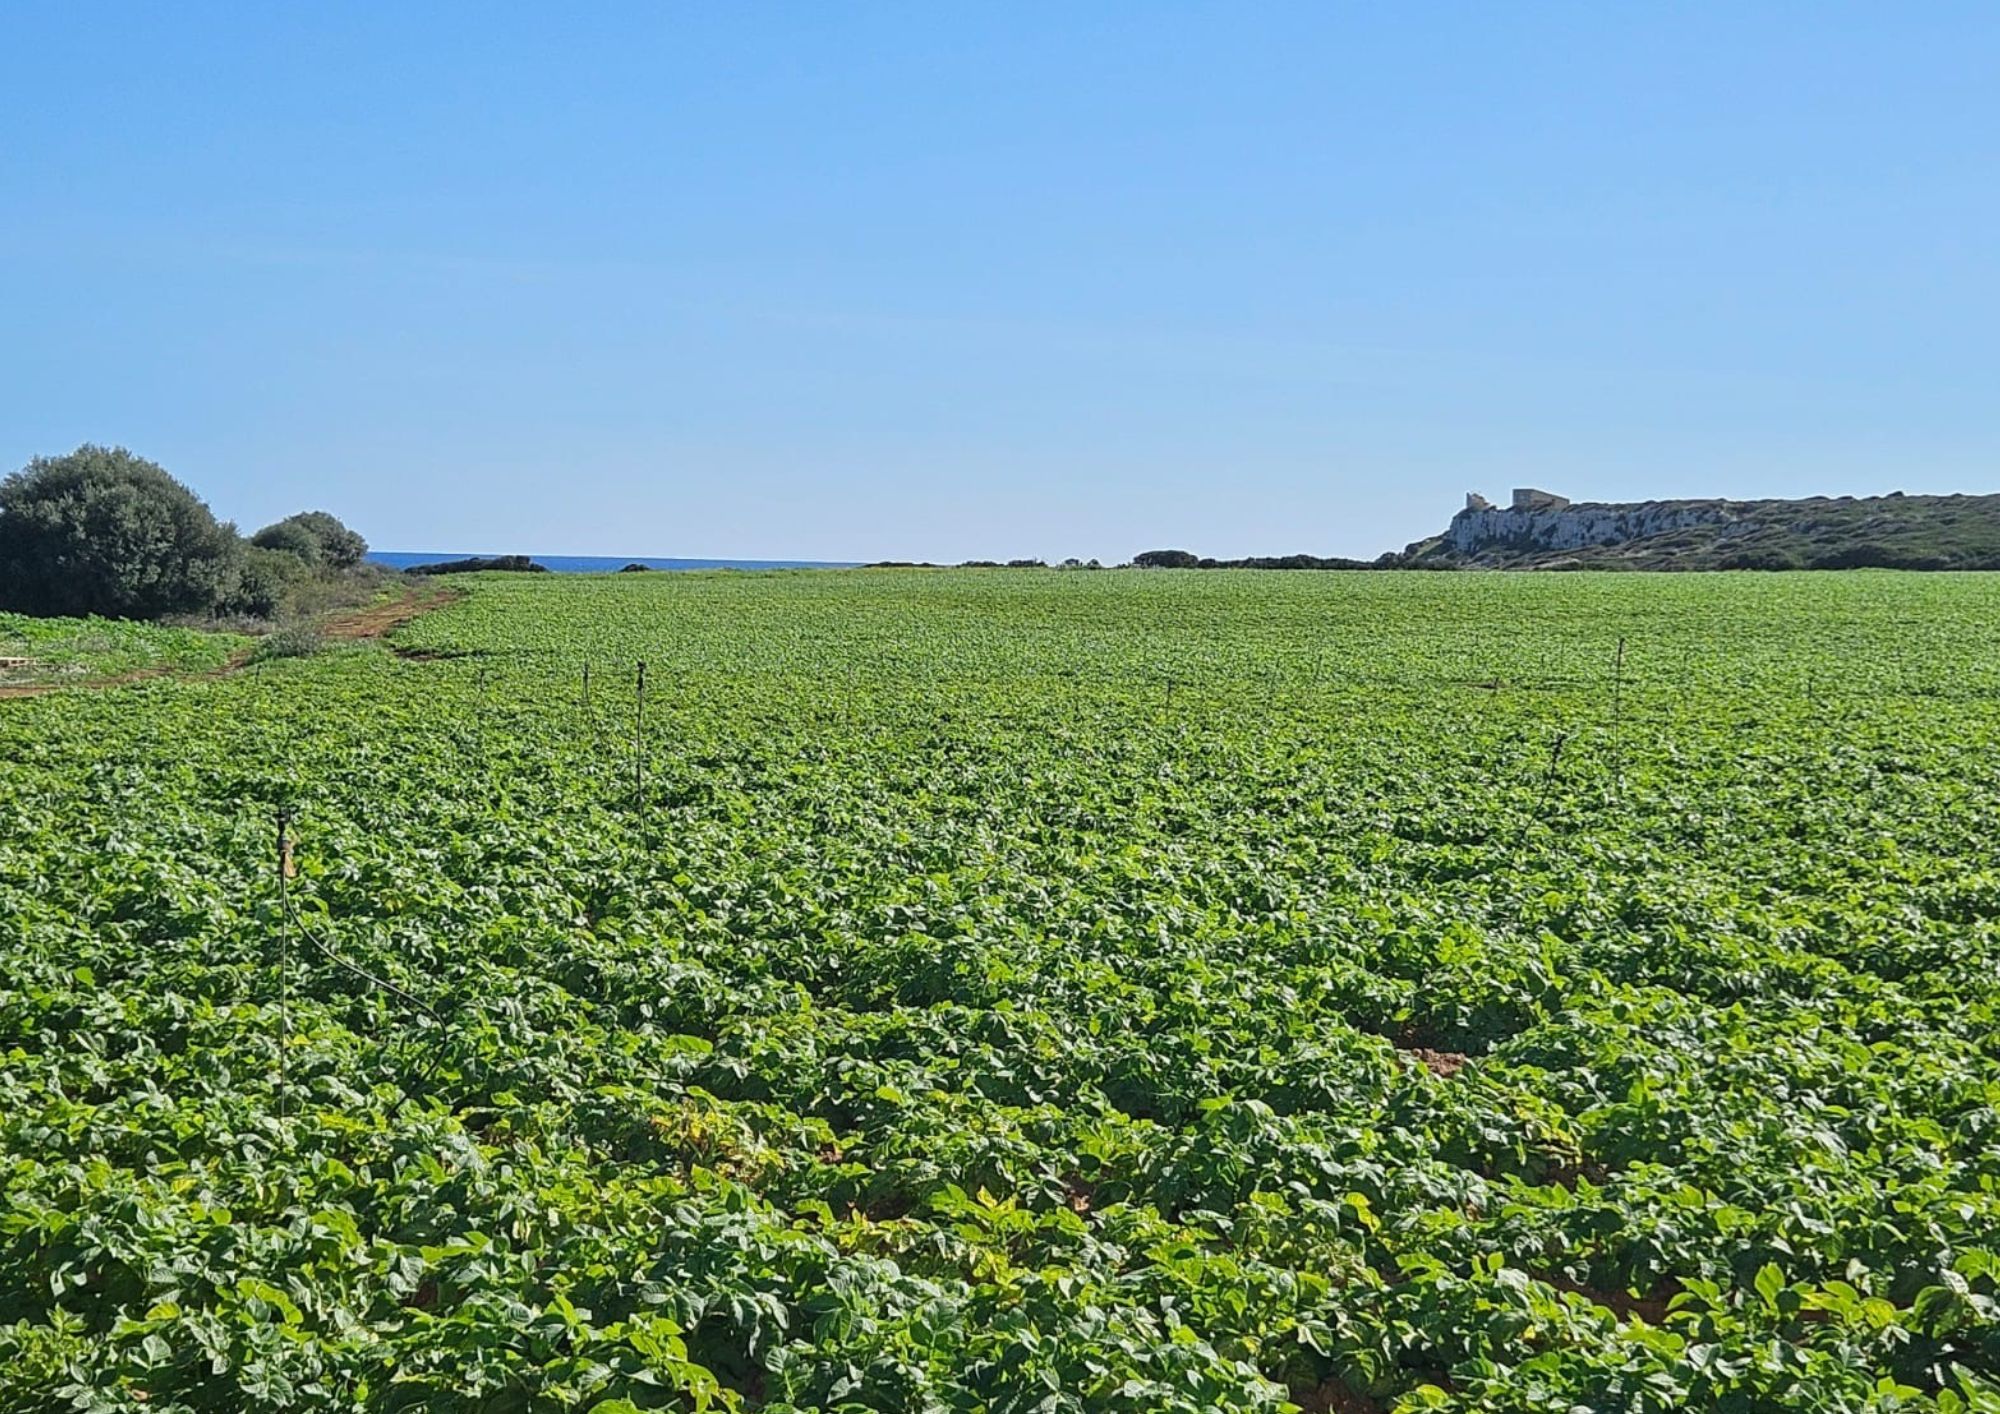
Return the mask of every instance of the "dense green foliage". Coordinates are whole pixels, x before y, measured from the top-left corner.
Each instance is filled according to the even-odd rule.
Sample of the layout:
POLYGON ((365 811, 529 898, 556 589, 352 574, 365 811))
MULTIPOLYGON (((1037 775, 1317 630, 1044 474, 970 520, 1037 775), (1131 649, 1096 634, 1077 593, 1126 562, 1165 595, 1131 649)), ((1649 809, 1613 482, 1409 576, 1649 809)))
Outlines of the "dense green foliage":
POLYGON ((1397 567, 1398 556, 1385 556, 1373 563, 1338 557, 1324 557, 1298 553, 1279 556, 1259 556, 1225 560, 1199 556, 1184 550, 1153 550, 1134 555, 1132 563, 1137 568, 1299 570, 1348 570, 1397 567))
POLYGON ((233 618, 285 621, 362 600, 374 593, 382 576, 362 563, 367 547, 362 537, 325 511, 303 512, 266 527, 245 543, 231 525, 219 523, 194 493, 159 466, 120 448, 86 445, 65 456, 39 458, 0 483, 0 609, 36 616, 93 616, 133 620, 233 618))
POLYGON ((263 664, 237 676, 0 706, 0 1409, 1205 1410, 1994 1410, 2000 1366, 2000 869, 2000 583, 1980 576, 1538 576, 968 572, 487 577, 386 649, 263 664), (297 812, 295 903, 309 932, 445 1019, 328 961, 279 907, 273 817, 297 812), (636 660, 647 662, 643 746, 634 748, 636 660))
POLYGON ((238 636, 117 620, 36 617, 0 612, 0 659, 14 660, 0 666, 0 687, 84 682, 158 670, 197 671, 221 667, 244 640, 238 636))
POLYGON ((389 573, 362 561, 367 548, 361 537, 324 512, 306 512, 264 528, 245 546, 238 587, 221 606, 223 612, 279 624, 296 624, 336 610, 364 603, 380 591, 389 573))
POLYGON ((472 557, 412 566, 407 573, 422 575, 439 575, 490 572, 509 572, 548 573, 547 567, 524 555, 502 555, 489 557, 472 557))
POLYGON ((323 511, 308 511, 295 514, 258 531, 251 539, 252 545, 289 554, 311 567, 332 570, 349 570, 360 564, 367 552, 366 540, 330 513, 323 511))
POLYGON ((86 445, 65 456, 38 458, 0 483, 0 608, 37 615, 101 616, 142 619, 209 612, 236 587, 241 550, 233 528, 218 524, 206 505, 161 467, 122 449, 86 445))
POLYGON ((236 587, 220 607, 227 612, 262 619, 277 619, 285 616, 294 596, 315 574, 313 563, 290 551, 253 543, 245 548, 236 587))

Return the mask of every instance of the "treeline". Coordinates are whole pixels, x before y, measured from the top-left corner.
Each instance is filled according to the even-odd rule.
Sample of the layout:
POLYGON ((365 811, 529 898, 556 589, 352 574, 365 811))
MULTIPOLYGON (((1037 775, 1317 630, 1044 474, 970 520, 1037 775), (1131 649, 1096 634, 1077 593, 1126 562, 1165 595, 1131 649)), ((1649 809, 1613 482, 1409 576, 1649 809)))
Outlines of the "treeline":
MULTIPOLYGON (((1297 554, 1285 556, 1253 557, 1226 560, 1199 556, 1184 550, 1151 550, 1135 555, 1131 561, 1110 568, 1177 569, 1340 570, 1404 568, 1400 555, 1387 554, 1374 561, 1297 554)), ((1107 568, 1099 560, 1070 558, 1053 563, 1037 558, 1019 558, 1004 561, 988 560, 967 560, 952 564, 924 561, 876 561, 862 567, 871 569, 1029 569, 1096 570, 1107 568)))
POLYGON ((932 569, 955 568, 1031 569, 1098 570, 1105 568, 1097 559, 1085 560, 1071 558, 1052 564, 1039 558, 1020 558, 1006 561, 984 560, 966 560, 953 565, 924 561, 876 561, 861 567, 872 569, 932 569))
POLYGON ((1387 554, 1374 562, 1338 557, 1322 557, 1300 554, 1270 557, 1252 557, 1226 560, 1199 556, 1187 550, 1151 550, 1135 555, 1131 565, 1138 568, 1222 569, 1296 570, 1355 570, 1393 567, 1399 557, 1387 554))
POLYGON ((64 456, 36 458, 0 483, 0 609, 39 616, 98 616, 129 619, 238 620, 280 622, 352 600, 378 576, 364 561, 368 545, 362 537, 325 510, 300 512, 243 537, 165 469, 122 448, 85 445, 64 456))

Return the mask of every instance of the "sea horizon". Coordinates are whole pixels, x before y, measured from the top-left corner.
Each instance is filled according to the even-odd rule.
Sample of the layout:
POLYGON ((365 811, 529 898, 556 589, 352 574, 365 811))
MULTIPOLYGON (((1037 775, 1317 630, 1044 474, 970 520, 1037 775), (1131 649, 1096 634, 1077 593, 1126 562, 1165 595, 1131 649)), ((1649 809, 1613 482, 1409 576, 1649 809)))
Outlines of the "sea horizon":
MULTIPOLYGON (((529 559, 555 573, 615 573, 630 564, 641 564, 649 569, 666 570, 738 569, 749 570, 854 568, 862 562, 823 562, 819 561, 600 555, 528 555, 529 559)), ((365 557, 369 562, 401 571, 417 566, 473 558, 491 558, 494 554, 518 552, 436 552, 372 551, 365 557)))

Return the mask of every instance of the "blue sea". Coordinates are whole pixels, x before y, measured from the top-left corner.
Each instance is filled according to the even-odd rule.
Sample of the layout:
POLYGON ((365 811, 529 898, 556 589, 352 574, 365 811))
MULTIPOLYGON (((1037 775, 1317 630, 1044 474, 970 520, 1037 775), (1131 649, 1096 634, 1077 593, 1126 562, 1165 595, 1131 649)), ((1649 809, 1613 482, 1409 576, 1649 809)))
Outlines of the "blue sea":
MULTIPOLYGON (((691 570, 728 569, 751 570, 853 568, 856 562, 822 562, 766 560, 675 558, 636 556, 597 556, 531 555, 530 559, 554 572, 573 573, 613 573, 634 562, 658 570, 691 570)), ((409 552, 382 551, 368 553, 368 561, 394 569, 407 569, 414 566, 475 557, 473 552, 409 552)))

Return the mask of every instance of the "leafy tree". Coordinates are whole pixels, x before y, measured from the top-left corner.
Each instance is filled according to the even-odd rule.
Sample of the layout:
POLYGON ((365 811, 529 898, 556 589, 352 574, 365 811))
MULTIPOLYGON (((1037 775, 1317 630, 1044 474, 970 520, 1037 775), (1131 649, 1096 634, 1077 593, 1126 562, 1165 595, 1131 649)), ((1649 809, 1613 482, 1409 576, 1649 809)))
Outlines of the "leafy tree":
POLYGON ((338 571, 352 568, 360 563, 367 551, 366 540, 327 511, 308 511, 293 515, 260 530, 252 538, 252 543, 260 547, 294 554, 308 564, 338 571))
POLYGON ((1189 551, 1174 549, 1145 551, 1134 556, 1133 565, 1142 568, 1193 568, 1199 564, 1198 557, 1189 551))
POLYGON ((0 606, 32 614, 156 618, 174 613, 207 613, 236 588, 243 550, 232 526, 218 523, 202 500, 158 465, 123 449, 86 444, 66 456, 38 458, 0 483, 0 606))

